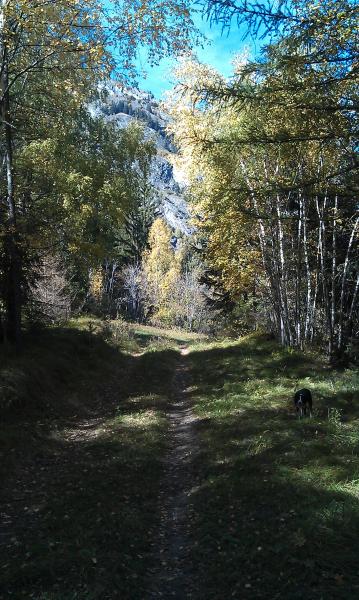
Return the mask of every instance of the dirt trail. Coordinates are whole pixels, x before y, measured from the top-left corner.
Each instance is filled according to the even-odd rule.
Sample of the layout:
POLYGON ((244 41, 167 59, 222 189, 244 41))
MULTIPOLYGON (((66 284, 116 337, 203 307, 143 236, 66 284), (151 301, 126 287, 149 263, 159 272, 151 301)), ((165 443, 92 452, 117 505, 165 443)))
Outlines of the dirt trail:
POLYGON ((198 449, 198 442, 195 429, 195 418, 192 409, 190 391, 188 384, 188 369, 184 358, 188 353, 188 349, 184 347, 181 351, 181 361, 177 367, 173 379, 173 388, 172 401, 167 414, 169 421, 169 449, 167 455, 164 459, 164 475, 160 492, 160 501, 161 521, 156 552, 158 556, 158 567, 152 574, 152 583, 148 598, 174 598, 178 600, 187 600, 195 597, 195 576, 190 565, 189 551, 192 543, 191 534, 192 510, 191 495, 195 482, 195 478, 193 470, 193 459, 198 449))

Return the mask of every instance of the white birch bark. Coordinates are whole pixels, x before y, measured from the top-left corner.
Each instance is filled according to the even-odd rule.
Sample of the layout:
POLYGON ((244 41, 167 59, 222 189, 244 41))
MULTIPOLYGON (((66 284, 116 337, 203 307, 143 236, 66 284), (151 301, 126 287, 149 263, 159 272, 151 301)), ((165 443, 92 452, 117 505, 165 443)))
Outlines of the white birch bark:
POLYGON ((6 275, 6 283, 7 293, 6 302, 7 332, 8 338, 19 346, 21 330, 21 293, 20 289, 21 267, 21 262, 18 244, 17 217, 16 210, 14 184, 13 153, 13 135, 11 119, 9 85, 9 60, 6 39, 6 10, 9 4, 9 0, 0 0, 0 107, 1 128, 4 132, 4 154, 6 174, 7 231, 5 237, 5 251, 7 255, 9 264, 6 275))
POLYGON ((314 286, 313 299, 311 311, 311 320, 310 337, 310 341, 313 341, 314 337, 315 323, 316 309, 316 305, 318 293, 319 281, 320 262, 321 243, 321 239, 322 233, 320 221, 319 220, 318 229, 318 238, 317 247, 316 262, 315 277, 314 286))
MULTIPOLYGON (((287 307, 286 296, 286 288, 283 289, 283 280, 285 276, 285 263, 283 247, 283 233, 281 219, 279 198, 276 194, 276 216, 273 220, 277 228, 277 236, 279 247, 280 262, 278 264, 278 259, 277 252, 274 246, 275 235, 271 235, 270 239, 272 250, 271 262, 272 266, 271 272, 277 273, 277 277, 273 277, 273 284, 276 291, 277 302, 277 309, 279 320, 281 341, 283 345, 287 344, 292 345, 292 338, 290 324, 287 307)), ((268 187, 270 183, 267 161, 265 158, 264 163, 264 171, 268 187)), ((280 166, 278 159, 274 171, 274 178, 278 177, 280 166)))
POLYGON ((241 165, 243 176, 249 191, 258 225, 258 235, 261 251, 264 271, 270 283, 270 287, 272 299, 272 304, 274 311, 275 316, 276 314, 277 325, 280 329, 281 340, 283 344, 285 343, 284 328, 283 321, 276 298, 277 294, 277 289, 267 245, 267 235, 263 220, 260 216, 259 208, 255 192, 249 178, 246 166, 243 160, 240 163, 241 165))
POLYGON ((284 250, 284 237, 282 223, 282 218, 280 206, 280 199, 277 193, 276 198, 276 210, 277 218, 278 238, 280 262, 281 269, 280 270, 279 289, 284 312, 285 328, 287 332, 289 344, 292 345, 293 342, 288 309, 288 299, 287 276, 287 269, 284 250))
POLYGON ((326 279, 325 265, 326 251, 326 231, 324 219, 324 216, 327 204, 327 196, 324 197, 322 209, 320 209, 318 197, 316 197, 316 206, 319 222, 319 226, 321 231, 319 248, 320 264, 320 270, 323 298, 323 305, 325 316, 325 332, 329 340, 329 353, 332 352, 331 342, 332 342, 331 330, 330 313, 328 294, 328 289, 326 279))
POLYGON ((295 292, 296 296, 295 305, 295 316, 296 342, 298 346, 302 347, 302 338, 301 331, 302 333, 301 322, 301 293, 300 281, 301 259, 301 246, 302 224, 302 199, 300 194, 299 199, 298 226, 297 235, 297 254, 296 258, 297 264, 296 275, 295 292))
POLYGON ((341 288, 340 297, 339 314, 338 337, 338 346, 339 350, 342 346, 343 340, 343 311, 344 305, 345 287, 348 268, 349 262, 349 257, 359 220, 359 217, 357 217, 354 224, 348 244, 344 265, 343 270, 341 288))
POLYGON ((353 315, 354 310, 356 306, 356 299, 358 294, 359 284, 359 273, 358 273, 354 290, 350 309, 348 319, 349 323, 351 323, 353 315))
POLYGON ((338 202, 338 198, 336 195, 335 198, 333 212, 333 220, 332 243, 332 263, 331 286, 331 334, 334 340, 335 324, 335 315, 336 301, 335 288, 336 266, 336 228, 337 216, 338 202))
POLYGON ((307 341, 311 325, 311 322, 313 317, 312 313, 311 298, 312 294, 311 281, 311 274, 309 260, 308 250, 307 229, 307 217, 304 196, 302 199, 302 208, 303 230, 303 241, 304 259, 306 271, 307 299, 306 297, 306 313, 304 329, 304 341, 307 341))

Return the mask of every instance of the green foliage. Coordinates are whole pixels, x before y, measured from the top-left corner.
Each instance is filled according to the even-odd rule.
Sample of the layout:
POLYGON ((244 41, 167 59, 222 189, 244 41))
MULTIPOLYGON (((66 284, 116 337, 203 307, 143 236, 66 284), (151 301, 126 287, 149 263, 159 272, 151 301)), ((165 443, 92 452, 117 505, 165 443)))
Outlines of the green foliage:
POLYGON ((158 199, 153 187, 149 182, 148 175, 148 164, 146 169, 142 169, 141 176, 135 189, 134 200, 129 211, 125 216, 124 223, 116 235, 116 249, 121 261, 139 264, 145 251, 148 247, 149 231, 155 219, 156 211, 158 207, 158 199))
POLYGON ((137 189, 142 172, 132 168, 134 163, 150 162, 153 152, 151 143, 143 141, 143 132, 140 126, 134 125, 127 129, 119 131, 99 119, 93 119, 84 111, 80 111, 73 122, 68 124, 67 132, 55 138, 29 144, 24 148, 20 157, 21 175, 23 180, 31 180, 31 196, 28 202, 27 211, 28 234, 36 243, 37 237, 41 233, 41 244, 57 244, 54 239, 69 251, 78 255, 77 260, 81 260, 88 266, 97 263, 113 249, 116 231, 122 226, 126 214, 137 197, 137 189))
MULTIPOLYGON (((0 181, 0 192, 5 201, 1 205, 0 255, 1 261, 0 275, 1 311, 5 313, 7 337, 20 344, 21 312, 33 273, 32 266, 40 245, 60 245, 71 261, 75 253, 88 268, 96 259, 98 263, 115 241, 111 237, 121 226, 139 187, 134 167, 136 162, 138 173, 143 171, 149 153, 138 153, 140 134, 134 130, 117 134, 98 120, 89 118, 83 107, 93 98, 96 87, 117 70, 123 82, 133 81, 136 71, 134 64, 139 46, 147 45, 151 65, 163 55, 176 54, 190 45, 195 29, 185 3, 174 0, 164 7, 162 3, 148 2, 78 0, 51 2, 40 0, 35 3, 24 0, 15 3, 5 0, 0 5, 0 110, 4 135, 1 139, 0 148, 4 169, 0 181)), ((82 264, 74 270, 81 271, 82 264)))
POLYGON ((284 344, 302 347, 316 339, 326 346, 331 356, 343 354, 356 333, 358 280, 356 239, 358 223, 356 216, 357 166, 355 141, 358 125, 356 72, 357 52, 356 47, 358 10, 349 2, 338 0, 325 4, 296 3, 292 16, 286 18, 282 10, 287 4, 281 4, 277 14, 270 3, 242 2, 234 6, 214 0, 208 10, 220 20, 233 13, 243 22, 254 20, 252 25, 278 19, 286 23, 272 42, 265 47, 257 63, 239 57, 229 83, 208 67, 192 61, 184 62, 177 74, 180 83, 170 103, 170 109, 175 121, 172 128, 181 150, 183 164, 189 175, 196 213, 200 214, 199 225, 206 240, 205 257, 210 272, 216 274, 219 284, 234 300, 258 297, 260 309, 265 309, 268 327, 284 344))
POLYGON ((74 299, 74 306, 81 304, 87 292, 89 271, 97 268, 103 261, 115 258, 118 254, 115 248, 119 232, 123 227, 126 219, 138 202, 143 186, 147 185, 148 169, 154 153, 153 143, 143 140, 143 127, 135 124, 124 130, 119 130, 99 119, 91 118, 87 111, 81 109, 75 113, 66 130, 54 132, 54 137, 30 142, 22 147, 18 160, 18 194, 27 210, 22 225, 24 242, 29 263, 35 264, 35 277, 38 271, 36 266, 38 259, 51 252, 60 254, 70 276, 74 299))

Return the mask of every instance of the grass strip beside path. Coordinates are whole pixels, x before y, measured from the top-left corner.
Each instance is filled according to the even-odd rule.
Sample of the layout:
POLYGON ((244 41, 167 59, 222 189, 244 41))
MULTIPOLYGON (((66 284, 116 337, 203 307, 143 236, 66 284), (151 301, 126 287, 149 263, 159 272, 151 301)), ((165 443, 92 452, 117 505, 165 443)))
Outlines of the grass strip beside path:
POLYGON ((285 350, 259 336, 253 336, 236 343, 203 345, 192 351, 188 358, 192 371, 194 410, 200 418, 198 426, 202 450, 198 460, 198 482, 192 497, 196 513, 194 532, 197 542, 194 547, 192 559, 197 566, 199 579, 202 583, 201 598, 222 600, 254 598, 277 599, 357 599, 359 595, 359 560, 358 547, 359 525, 359 434, 358 375, 355 371, 331 372, 320 356, 285 350), (292 403, 294 389, 303 386, 313 389, 315 415, 313 419, 296 420, 292 403))

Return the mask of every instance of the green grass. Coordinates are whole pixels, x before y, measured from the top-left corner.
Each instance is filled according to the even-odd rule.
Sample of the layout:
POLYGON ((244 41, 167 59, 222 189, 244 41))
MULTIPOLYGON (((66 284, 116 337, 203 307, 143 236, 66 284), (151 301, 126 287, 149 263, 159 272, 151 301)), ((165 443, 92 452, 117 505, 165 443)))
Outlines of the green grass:
POLYGON ((319 354, 285 350, 261 336, 250 336, 238 342, 225 340, 210 342, 201 336, 121 323, 105 323, 90 317, 71 322, 67 327, 55 327, 25 336, 24 352, 18 357, 3 349, 0 358, 1 421, 0 432, 0 498, 3 523, 0 527, 0 599, 75 600, 145 599, 149 573, 156 561, 154 550, 160 517, 158 496, 169 432, 165 415, 173 390, 173 376, 180 359, 188 367, 189 387, 198 421, 200 452, 196 459, 196 475, 190 500, 193 505, 191 563, 202 589, 197 600, 263 599, 356 599, 359 595, 359 563, 357 545, 359 530, 359 375, 352 369, 334 372, 319 354), (292 402, 295 387, 311 387, 314 398, 314 419, 296 420, 292 402), (190 346, 190 354, 179 358, 179 348, 190 346))
POLYGON ((139 336, 155 338, 160 339, 167 339, 175 341, 181 343, 197 343, 201 340, 205 340, 206 338, 205 334, 194 333, 182 330, 170 329, 163 329, 158 327, 141 325, 132 325, 136 335, 139 336))
POLYGON ((1 559, 0 564, 0 598, 33 598, 39 600, 143 598, 148 568, 154 563, 151 544, 155 540, 159 517, 157 508, 162 457, 167 443, 167 424, 164 414, 171 393, 172 377, 179 356, 171 350, 159 349, 154 360, 154 352, 134 357, 120 349, 116 341, 107 341, 82 322, 66 328, 54 328, 26 338, 24 351, 20 357, 4 356, 0 376, 12 369, 12 381, 16 382, 20 372, 24 387, 11 397, 12 405, 2 409, 3 423, 0 430, 1 478, 0 501, 5 522, 0 528, 1 559))
POLYGON ((88 316, 75 319, 70 322, 70 326, 80 330, 100 335, 110 343, 114 344, 124 352, 133 353, 140 353, 144 351, 155 351, 169 349, 178 349, 184 346, 188 346, 206 341, 207 337, 203 334, 196 333, 175 329, 165 329, 153 326, 139 324, 126 322, 120 319, 109 321, 104 321, 92 316, 88 316))
POLYGON ((332 372, 319 354, 286 351, 258 336, 251 336, 239 342, 205 345, 195 348, 189 357, 194 387, 195 410, 201 419, 198 426, 202 450, 198 460, 198 479, 192 498, 197 514, 194 525, 196 542, 192 558, 197 567, 197 575, 203 583, 201 597, 208 599, 251 598, 324 598, 357 598, 359 594, 359 562, 357 548, 359 529, 359 406, 355 402, 358 396, 359 376, 354 370, 332 372), (305 385, 313 390, 315 418, 300 420, 295 418, 292 402, 294 389, 305 385))

